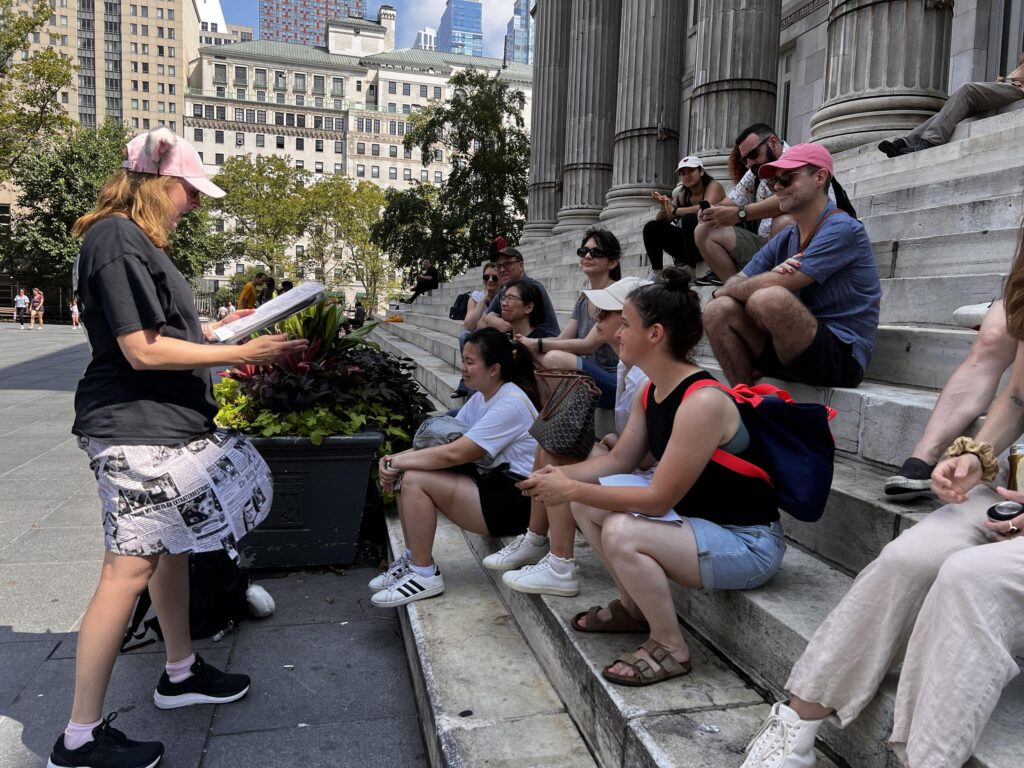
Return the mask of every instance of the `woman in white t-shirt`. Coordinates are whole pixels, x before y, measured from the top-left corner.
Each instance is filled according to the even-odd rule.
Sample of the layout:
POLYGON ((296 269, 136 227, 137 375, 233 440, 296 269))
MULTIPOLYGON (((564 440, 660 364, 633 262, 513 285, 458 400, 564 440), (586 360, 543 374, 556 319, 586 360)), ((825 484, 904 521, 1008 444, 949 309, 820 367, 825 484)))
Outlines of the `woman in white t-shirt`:
POLYGON ((371 600, 374 605, 390 608, 443 593, 445 583, 431 555, 438 510, 458 526, 473 533, 501 536, 519 534, 526 528, 530 514, 530 501, 515 486, 515 479, 499 471, 481 475, 474 463, 486 454, 509 464, 510 473, 522 477, 531 473, 537 444, 528 431, 537 416, 537 391, 532 359, 528 351, 491 327, 471 332, 463 348, 462 374, 468 387, 476 391, 459 412, 458 419, 467 428, 463 436, 448 444, 385 456, 380 460, 379 475, 384 490, 391 490, 401 475, 402 479, 397 501, 406 549, 387 571, 371 581, 369 586, 376 591, 371 600))

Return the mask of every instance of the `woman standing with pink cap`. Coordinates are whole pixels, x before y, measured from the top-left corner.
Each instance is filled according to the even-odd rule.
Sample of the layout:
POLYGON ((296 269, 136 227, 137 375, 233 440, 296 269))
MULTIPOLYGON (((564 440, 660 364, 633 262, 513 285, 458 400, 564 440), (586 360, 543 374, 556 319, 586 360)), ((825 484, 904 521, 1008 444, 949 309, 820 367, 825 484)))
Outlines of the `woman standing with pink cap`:
POLYGON ((76 389, 74 429, 97 477, 106 545, 99 585, 84 616, 78 639, 74 703, 67 729, 57 738, 48 763, 51 768, 150 768, 160 762, 164 749, 160 742, 135 742, 110 725, 113 715, 101 720, 104 698, 123 635, 138 595, 148 586, 164 633, 167 661, 153 698, 159 708, 234 701, 247 693, 251 681, 246 675, 226 674, 204 663, 192 650, 188 610, 189 552, 225 549, 232 555, 237 540, 266 516, 271 500, 270 472, 256 451, 242 435, 217 429, 209 368, 216 365, 264 364, 307 347, 304 340, 288 341, 284 335, 263 336, 243 345, 208 345, 213 328, 249 312, 237 312, 209 326, 200 324, 189 285, 165 253, 169 239, 184 214, 200 205, 200 193, 219 198, 225 193, 206 178, 198 152, 164 127, 131 140, 123 167, 102 187, 95 209, 76 221, 72 233, 83 239, 75 277, 93 357, 76 389), (257 514, 243 516, 243 507, 259 498, 257 514), (209 471, 230 463, 232 472, 209 471))

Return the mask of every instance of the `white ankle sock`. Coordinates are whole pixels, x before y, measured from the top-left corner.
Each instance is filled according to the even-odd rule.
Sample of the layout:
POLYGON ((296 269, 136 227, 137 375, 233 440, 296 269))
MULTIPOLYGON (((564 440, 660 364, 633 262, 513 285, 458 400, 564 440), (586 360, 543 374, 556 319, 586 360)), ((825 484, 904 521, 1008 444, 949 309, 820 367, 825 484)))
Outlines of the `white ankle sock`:
POLYGON ((436 565, 432 563, 431 565, 425 567, 417 566, 410 561, 410 568, 416 573, 424 577, 434 576, 436 572, 436 565))
POLYGON ((565 575, 572 572, 574 565, 574 558, 562 558, 550 553, 548 557, 551 568, 560 575, 565 575))
POLYGON ((409 548, 405 548, 402 557, 407 561, 411 561, 412 553, 410 549, 409 548))
POLYGON ((525 535, 526 542, 534 546, 540 546, 547 542, 547 537, 542 535, 537 534, 527 528, 525 535))
POLYGON ((88 724, 80 724, 69 721, 64 734, 64 744, 67 749, 72 750, 76 749, 93 740, 92 731, 101 724, 102 720, 88 724))
POLYGON ((191 667, 196 661, 194 652, 184 659, 177 662, 169 662, 165 664, 165 669, 171 683, 178 683, 192 676, 191 667))

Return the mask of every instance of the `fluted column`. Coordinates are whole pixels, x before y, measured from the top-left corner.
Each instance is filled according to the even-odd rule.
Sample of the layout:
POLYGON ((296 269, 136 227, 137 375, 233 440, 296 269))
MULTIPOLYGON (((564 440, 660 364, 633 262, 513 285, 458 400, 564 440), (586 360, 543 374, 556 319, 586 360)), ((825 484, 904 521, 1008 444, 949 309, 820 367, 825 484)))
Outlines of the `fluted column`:
POLYGON ((714 176, 728 179, 727 160, 736 136, 744 127, 757 122, 773 124, 775 116, 777 71, 781 0, 706 0, 699 9, 695 79, 691 102, 690 139, 687 153, 700 155, 714 176))
POLYGON ((561 0, 539 0, 536 7, 535 30, 536 49, 533 71, 533 111, 531 123, 531 147, 529 177, 528 219, 523 232, 522 243, 550 236, 561 206, 561 194, 558 182, 564 155, 566 116, 566 100, 569 56, 570 4, 561 0))
POLYGON ((605 196, 611 186, 617 82, 619 29, 621 14, 621 0, 572 0, 571 11, 570 56, 565 148, 562 175, 562 205, 553 232, 557 233, 596 222, 605 203, 605 196))
POLYGON ((824 103, 811 119, 811 137, 834 152, 907 132, 940 109, 945 100, 949 61, 952 0, 833 0, 829 18, 824 103))
POLYGON ((682 42, 686 40, 685 3, 674 0, 623 0, 619 49, 616 119, 613 159, 612 187, 607 196, 607 206, 600 216, 605 219, 651 207, 651 190, 670 191, 675 183, 675 169, 679 155, 679 124, 680 84, 684 59, 682 42))

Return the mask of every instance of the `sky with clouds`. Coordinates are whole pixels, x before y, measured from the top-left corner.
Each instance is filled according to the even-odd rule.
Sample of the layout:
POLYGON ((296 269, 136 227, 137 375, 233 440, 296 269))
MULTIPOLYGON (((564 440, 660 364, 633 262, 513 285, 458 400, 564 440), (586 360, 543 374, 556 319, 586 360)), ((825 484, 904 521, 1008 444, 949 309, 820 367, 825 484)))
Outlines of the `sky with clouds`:
MULTIPOLYGON (((444 0, 386 0, 386 3, 396 8, 398 15, 396 44, 401 48, 412 47, 418 30, 428 26, 437 28, 446 4, 444 0)), ((502 56, 504 37, 508 20, 512 16, 514 0, 483 0, 484 55, 498 58, 502 56)), ((258 0, 221 0, 226 22, 258 27, 258 0)), ((382 0, 365 0, 368 18, 375 18, 382 0)))

